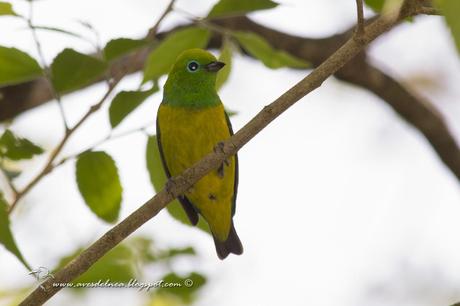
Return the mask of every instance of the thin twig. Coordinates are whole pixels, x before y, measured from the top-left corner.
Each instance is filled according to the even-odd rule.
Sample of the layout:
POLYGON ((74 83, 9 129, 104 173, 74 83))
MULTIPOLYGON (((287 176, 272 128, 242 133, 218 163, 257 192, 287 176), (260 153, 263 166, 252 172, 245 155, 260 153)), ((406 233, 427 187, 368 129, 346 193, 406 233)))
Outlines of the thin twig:
POLYGON ((169 188, 165 188, 100 238, 67 265, 56 273, 53 278, 42 283, 41 288, 37 288, 21 302, 21 306, 41 305, 47 301, 62 288, 53 284, 62 283, 68 283, 86 271, 104 255, 154 216, 176 197, 182 194, 201 178, 214 169, 218 168, 224 161, 233 155, 285 111, 306 95, 322 85, 322 83, 362 51, 364 46, 388 30, 396 24, 385 18, 380 18, 366 28, 366 32, 363 38, 363 44, 359 43, 353 38, 349 40, 318 67, 302 80, 261 111, 241 129, 231 137, 223 142, 222 149, 210 153, 180 175, 175 177, 170 180, 169 188))
POLYGON ((356 0, 357 12, 357 25, 356 32, 357 38, 361 38, 364 34, 364 29, 365 25, 363 9, 364 3, 363 5, 363 0, 356 0))
POLYGON ((159 26, 164 19, 168 14, 174 10, 174 5, 176 0, 171 0, 170 2, 163 13, 159 18, 153 27, 149 29, 147 36, 146 34, 146 39, 149 40, 154 40, 156 36, 159 26))
POLYGON ((149 128, 155 125, 155 122, 153 122, 133 129, 122 132, 118 134, 113 134, 111 129, 111 131, 106 136, 87 148, 87 149, 82 151, 78 153, 72 154, 63 158, 52 167, 56 168, 64 164, 68 161, 76 158, 83 153, 89 151, 93 150, 101 145, 114 140, 131 135, 138 132, 146 132, 148 128, 149 128))
POLYGON ((29 1, 29 15, 26 19, 28 26, 31 31, 35 45, 36 45, 37 52, 41 62, 46 80, 47 85, 54 98, 57 102, 65 130, 65 133, 67 133, 69 129, 64 109, 63 108, 62 101, 60 96, 55 90, 53 85, 49 66, 47 64, 40 41, 38 37, 37 32, 32 20, 33 18, 33 1, 29 1))
POLYGON ((437 9, 433 7, 428 7, 422 6, 417 8, 417 12, 418 14, 429 15, 439 16, 442 15, 442 12, 437 9))

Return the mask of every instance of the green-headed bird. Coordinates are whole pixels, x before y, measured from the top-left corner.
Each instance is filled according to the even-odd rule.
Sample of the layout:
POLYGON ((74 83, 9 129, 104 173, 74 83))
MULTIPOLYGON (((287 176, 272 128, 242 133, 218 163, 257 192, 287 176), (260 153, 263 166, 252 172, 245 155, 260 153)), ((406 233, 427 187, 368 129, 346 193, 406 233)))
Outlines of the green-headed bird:
MULTIPOLYGON (((157 138, 164 169, 168 178, 179 174, 191 166, 213 150, 217 144, 233 135, 231 124, 216 90, 216 74, 225 64, 217 61, 211 53, 201 49, 190 49, 182 53, 177 59, 165 83, 163 99, 157 114, 157 138)), ((229 253, 242 254, 243 250, 242 245, 234 227, 232 219, 234 215, 238 181, 238 161, 236 155, 224 162, 217 170, 211 172, 198 181, 195 185, 182 196, 178 198, 192 224, 196 225, 198 221, 198 213, 207 221, 214 239, 217 254, 220 259, 226 258, 229 253)))

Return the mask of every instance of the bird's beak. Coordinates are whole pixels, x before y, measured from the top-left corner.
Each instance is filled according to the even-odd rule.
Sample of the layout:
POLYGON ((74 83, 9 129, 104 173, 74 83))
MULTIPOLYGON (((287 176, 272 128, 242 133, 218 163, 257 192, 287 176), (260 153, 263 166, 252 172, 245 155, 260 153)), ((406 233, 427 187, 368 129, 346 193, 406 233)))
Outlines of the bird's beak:
POLYGON ((216 72, 223 68, 225 65, 225 63, 217 61, 214 61, 204 66, 205 70, 209 72, 216 72))

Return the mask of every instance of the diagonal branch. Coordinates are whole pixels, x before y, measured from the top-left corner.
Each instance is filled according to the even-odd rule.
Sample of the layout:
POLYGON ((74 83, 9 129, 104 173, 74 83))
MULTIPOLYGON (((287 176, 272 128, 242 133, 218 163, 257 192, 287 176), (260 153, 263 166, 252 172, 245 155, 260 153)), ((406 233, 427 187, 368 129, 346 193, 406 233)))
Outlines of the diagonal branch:
POLYGON ((47 280, 38 288, 33 291, 20 305, 42 305, 61 289, 57 283, 68 283, 86 271, 105 254, 155 215, 176 197, 182 194, 200 179, 212 170, 217 169, 222 162, 234 154, 267 126, 271 122, 303 97, 320 86, 329 77, 360 53, 367 44, 396 24, 385 18, 379 18, 367 27, 364 36, 359 41, 353 38, 349 40, 318 67, 302 80, 261 111, 233 136, 223 142, 221 149, 209 154, 178 176, 170 180, 169 188, 164 189, 101 237, 66 266, 55 274, 55 277, 47 280))

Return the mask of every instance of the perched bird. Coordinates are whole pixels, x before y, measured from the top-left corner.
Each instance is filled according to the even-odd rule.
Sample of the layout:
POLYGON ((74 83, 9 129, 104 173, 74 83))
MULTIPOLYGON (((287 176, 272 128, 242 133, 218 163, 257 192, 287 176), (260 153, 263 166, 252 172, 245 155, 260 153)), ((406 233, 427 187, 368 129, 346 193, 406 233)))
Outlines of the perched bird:
MULTIPOLYGON (((164 86, 163 100, 159 108, 157 116, 157 138, 164 169, 168 178, 179 174, 209 153, 213 151, 217 144, 228 138, 233 134, 231 125, 215 87, 217 73, 225 64, 216 60, 212 54, 202 49, 191 49, 183 52, 177 59, 164 86)), ((223 260, 229 253, 242 254, 243 250, 242 245, 233 225, 238 182, 238 162, 236 154, 223 163, 218 169, 211 172, 198 181, 195 185, 182 196, 178 198, 192 224, 196 225, 200 214, 208 223, 213 236, 218 257, 223 260)))

